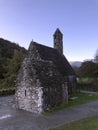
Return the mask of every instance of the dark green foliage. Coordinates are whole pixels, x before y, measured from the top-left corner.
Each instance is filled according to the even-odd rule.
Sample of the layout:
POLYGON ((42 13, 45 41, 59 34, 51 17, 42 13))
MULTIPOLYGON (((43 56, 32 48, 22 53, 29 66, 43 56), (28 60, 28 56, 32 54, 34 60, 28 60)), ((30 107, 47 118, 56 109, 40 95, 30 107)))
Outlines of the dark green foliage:
POLYGON ((5 40, 1 38, 0 39, 0 88, 8 88, 13 87, 15 86, 15 82, 18 71, 20 67, 21 63, 22 62, 24 57, 26 53, 26 49, 19 46, 18 44, 12 43, 9 41, 5 40))
POLYGON ((79 69, 79 76, 82 77, 98 77, 98 64, 91 61, 86 61, 85 63, 84 61, 79 69))
POLYGON ((72 67, 76 74, 78 78, 79 76, 79 67, 75 66, 72 67))
POLYGON ((2 39, 1 37, 0 39, 0 52, 1 56, 5 58, 5 59, 8 58, 12 58, 12 57, 14 53, 14 49, 18 50, 19 52, 21 50, 25 55, 26 51, 25 48, 19 46, 18 44, 10 42, 10 41, 2 39))
POLYGON ((78 79, 78 87, 82 90, 93 91, 98 92, 98 79, 96 78, 82 78, 78 79))
POLYGON ((3 64, 3 61, 1 57, 1 54, 0 57, 0 78, 1 80, 4 76, 3 77, 4 68, 2 62, 3 64))
POLYGON ((77 81, 79 89, 91 91, 98 91, 98 63, 96 62, 90 61, 87 61, 83 62, 81 66, 77 69, 78 68, 74 68, 75 72, 77 73, 78 79, 77 81))
POLYGON ((7 66, 5 68, 7 73, 5 74, 8 76, 11 74, 17 74, 18 71, 20 67, 22 61, 24 57, 24 53, 23 55, 22 51, 17 51, 19 50, 14 49, 14 53, 12 58, 11 59, 7 59, 7 63, 6 64, 7 66))
POLYGON ((11 75, 13 74, 10 74, 10 75, 0 80, 0 88, 8 88, 15 87, 16 74, 11 75))
POLYGON ((7 89, 1 89, 0 92, 0 96, 1 96, 5 95, 3 96, 7 95, 6 96, 15 94, 15 88, 9 88, 7 89))

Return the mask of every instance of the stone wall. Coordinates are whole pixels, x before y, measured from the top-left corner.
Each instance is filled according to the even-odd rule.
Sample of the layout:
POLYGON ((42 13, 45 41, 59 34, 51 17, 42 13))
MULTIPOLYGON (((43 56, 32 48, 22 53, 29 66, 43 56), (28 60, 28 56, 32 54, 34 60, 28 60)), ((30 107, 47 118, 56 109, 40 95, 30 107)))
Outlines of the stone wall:
POLYGON ((66 102, 67 104, 68 100, 68 92, 67 94, 68 90, 67 92, 67 87, 62 85, 62 86, 49 87, 45 88, 44 87, 43 93, 44 107, 43 106, 44 111, 50 110, 52 108, 60 105, 66 102))
POLYGON ((42 96, 43 92, 42 91, 42 86, 41 88, 39 79, 36 78, 36 76, 34 68, 32 68, 33 76, 32 78, 30 75, 30 70, 32 69, 29 69, 30 65, 29 61, 26 57, 25 59, 20 70, 17 80, 16 85, 17 86, 16 91, 15 98, 16 96, 16 107, 20 109, 22 109, 33 112, 38 113, 42 112, 42 96))
POLYGON ((30 87, 28 89, 27 85, 30 85, 31 86, 31 84, 26 84, 22 83, 21 88, 20 86, 16 91, 16 103, 17 101, 16 107, 20 109, 22 109, 36 113, 40 113, 44 110, 42 110, 42 104, 43 106, 42 102, 43 104, 42 97, 43 94, 42 87, 39 87, 39 84, 36 80, 34 85, 33 83, 33 87, 30 87), (25 87, 23 86, 22 85, 25 85, 25 87))
POLYGON ((18 75, 16 83, 16 105, 17 108, 26 110, 32 112, 36 113, 40 113, 44 111, 48 110, 54 107, 62 104, 66 102, 67 102, 68 98, 67 91, 68 93, 67 87, 65 83, 65 79, 62 75, 58 70, 57 66, 50 60, 45 60, 42 58, 41 57, 39 52, 37 49, 35 44, 31 43, 26 57, 23 62, 18 75))

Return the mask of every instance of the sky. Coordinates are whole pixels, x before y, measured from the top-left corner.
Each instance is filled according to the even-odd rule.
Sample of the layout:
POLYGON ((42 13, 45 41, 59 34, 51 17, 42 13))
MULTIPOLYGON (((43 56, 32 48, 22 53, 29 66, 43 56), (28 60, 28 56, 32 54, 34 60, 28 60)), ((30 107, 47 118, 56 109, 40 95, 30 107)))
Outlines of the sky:
POLYGON ((3 38, 16 43, 25 48, 28 49, 29 45, 32 40, 38 43, 51 47, 53 47, 53 35, 57 27, 58 28, 59 28, 63 34, 63 38, 64 54, 69 61, 83 61, 89 59, 93 59, 95 55, 98 48, 98 0, 0 0, 0 38, 3 38))

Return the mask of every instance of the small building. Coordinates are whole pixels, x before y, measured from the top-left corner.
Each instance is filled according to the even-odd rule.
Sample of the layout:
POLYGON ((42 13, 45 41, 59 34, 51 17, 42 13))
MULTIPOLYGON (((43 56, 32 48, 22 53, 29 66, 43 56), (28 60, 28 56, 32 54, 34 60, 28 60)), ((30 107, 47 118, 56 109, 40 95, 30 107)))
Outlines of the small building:
POLYGON ((63 54, 63 36, 59 29, 57 29, 54 34, 53 36, 54 38, 54 48, 48 47, 37 43, 32 41, 30 44, 27 55, 26 56, 21 66, 19 73, 17 77, 16 84, 16 91, 15 95, 16 101, 16 107, 19 109, 23 109, 32 112, 36 113, 40 113, 44 111, 48 110, 56 106, 58 106, 66 102, 68 102, 68 93, 76 91, 75 90, 76 76, 74 71, 69 63, 63 54))

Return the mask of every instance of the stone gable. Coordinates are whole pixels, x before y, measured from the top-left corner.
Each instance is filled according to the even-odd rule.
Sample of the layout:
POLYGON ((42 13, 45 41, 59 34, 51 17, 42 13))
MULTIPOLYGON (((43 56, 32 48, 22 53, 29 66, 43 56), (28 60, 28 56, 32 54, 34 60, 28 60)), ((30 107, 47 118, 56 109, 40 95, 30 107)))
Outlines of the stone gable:
MULTIPOLYGON (((72 68, 65 57, 65 56, 60 53, 59 52, 59 51, 53 48, 45 46, 42 45, 32 41, 28 50, 28 52, 21 66, 19 73, 17 77, 16 86, 16 95, 15 93, 16 99, 16 107, 20 109, 22 109, 36 113, 40 113, 44 111, 48 110, 54 107, 62 104, 68 101, 68 77, 71 76, 73 80, 73 77, 75 77, 75 74, 72 68)), ((70 81, 73 82, 73 81, 74 80, 70 81)))

